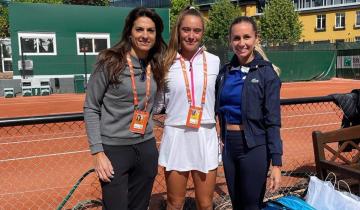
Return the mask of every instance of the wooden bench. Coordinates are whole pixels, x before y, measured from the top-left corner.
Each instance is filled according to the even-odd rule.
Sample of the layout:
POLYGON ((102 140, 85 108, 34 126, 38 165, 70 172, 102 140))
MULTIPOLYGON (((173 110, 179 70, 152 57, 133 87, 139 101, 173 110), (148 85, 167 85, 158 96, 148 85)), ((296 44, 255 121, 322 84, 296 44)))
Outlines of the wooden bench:
POLYGON ((359 185, 358 190, 360 195, 360 149, 359 145, 352 140, 360 138, 360 125, 351 127, 347 128, 342 128, 337 130, 325 132, 315 131, 312 134, 317 175, 320 179, 324 180, 329 172, 333 172, 339 175, 343 179, 345 179, 355 185, 359 185), (350 152, 344 152, 344 149, 349 146, 350 144, 354 149, 350 152))

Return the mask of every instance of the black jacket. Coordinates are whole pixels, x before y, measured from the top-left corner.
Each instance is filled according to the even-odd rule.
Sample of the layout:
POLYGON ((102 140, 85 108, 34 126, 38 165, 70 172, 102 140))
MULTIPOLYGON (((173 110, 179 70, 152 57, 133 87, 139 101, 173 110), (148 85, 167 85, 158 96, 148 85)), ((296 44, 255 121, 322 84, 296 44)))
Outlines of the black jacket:
MULTIPOLYGON (((250 148, 260 145, 266 144, 272 160, 272 165, 281 166, 282 162, 281 158, 282 154, 282 143, 280 135, 281 120, 280 107, 280 91, 281 83, 280 79, 274 70, 271 63, 265 60, 256 52, 254 60, 247 65, 250 69, 245 80, 241 97, 242 97, 241 107, 242 119, 247 146, 250 148)), ((224 118, 219 111, 220 96, 227 73, 232 67, 237 67, 240 65, 235 54, 230 63, 224 65, 220 71, 216 83, 216 99, 215 110, 220 122, 221 132, 221 136, 224 141, 226 132, 225 126, 226 122, 225 116, 224 118)))

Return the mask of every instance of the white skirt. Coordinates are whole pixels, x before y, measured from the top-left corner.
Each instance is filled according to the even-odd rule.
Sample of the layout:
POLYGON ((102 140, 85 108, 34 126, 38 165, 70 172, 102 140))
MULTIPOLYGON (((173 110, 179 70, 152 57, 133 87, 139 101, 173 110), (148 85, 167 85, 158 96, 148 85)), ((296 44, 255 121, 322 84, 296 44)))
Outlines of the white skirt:
POLYGON ((177 171, 187 171, 196 170, 205 173, 218 167, 219 161, 219 141, 217 137, 216 129, 214 124, 206 124, 208 125, 203 125, 198 129, 192 129, 185 126, 164 126, 162 141, 160 146, 159 161, 159 165, 165 167, 166 171, 176 170, 177 171))

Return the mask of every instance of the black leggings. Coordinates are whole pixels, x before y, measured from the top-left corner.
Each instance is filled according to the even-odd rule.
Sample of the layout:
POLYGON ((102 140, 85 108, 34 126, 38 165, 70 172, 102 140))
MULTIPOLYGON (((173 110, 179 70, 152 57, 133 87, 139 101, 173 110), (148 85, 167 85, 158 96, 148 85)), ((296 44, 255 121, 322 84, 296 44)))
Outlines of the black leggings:
POLYGON ((111 162, 114 169, 114 178, 112 178, 110 183, 101 182, 104 209, 109 210, 146 210, 148 207, 154 181, 157 174, 158 158, 158 151, 156 147, 155 139, 151 139, 151 140, 134 145, 124 146, 112 146, 104 145, 104 151, 111 162))
POLYGON ((266 145, 260 145, 253 148, 247 148, 243 131, 227 131, 224 149, 222 154, 225 173, 228 188, 232 204, 234 210, 258 210, 262 208, 264 193, 265 195, 267 173, 269 168, 270 161, 266 147, 266 145))

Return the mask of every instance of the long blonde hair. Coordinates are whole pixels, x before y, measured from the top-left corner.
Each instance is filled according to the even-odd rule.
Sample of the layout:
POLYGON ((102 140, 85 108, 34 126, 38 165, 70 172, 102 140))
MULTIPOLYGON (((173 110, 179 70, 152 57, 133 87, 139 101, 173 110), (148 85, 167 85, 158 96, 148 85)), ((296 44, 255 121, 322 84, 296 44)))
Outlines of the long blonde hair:
POLYGON ((169 42, 168 47, 165 54, 164 62, 164 66, 165 72, 168 72, 176 57, 177 53, 179 50, 181 46, 180 45, 180 41, 179 36, 180 26, 185 16, 190 15, 198 17, 201 19, 203 26, 203 31, 205 31, 205 23, 204 19, 202 15, 198 10, 191 6, 188 6, 182 10, 178 16, 176 22, 173 27, 171 31, 170 41, 169 42))
MULTIPOLYGON (((258 42, 255 46, 255 50, 262 56, 264 60, 269 61, 269 60, 266 54, 263 49, 259 43, 258 42)), ((280 75, 281 71, 281 69, 277 66, 273 64, 272 63, 273 68, 278 75, 280 75)))

